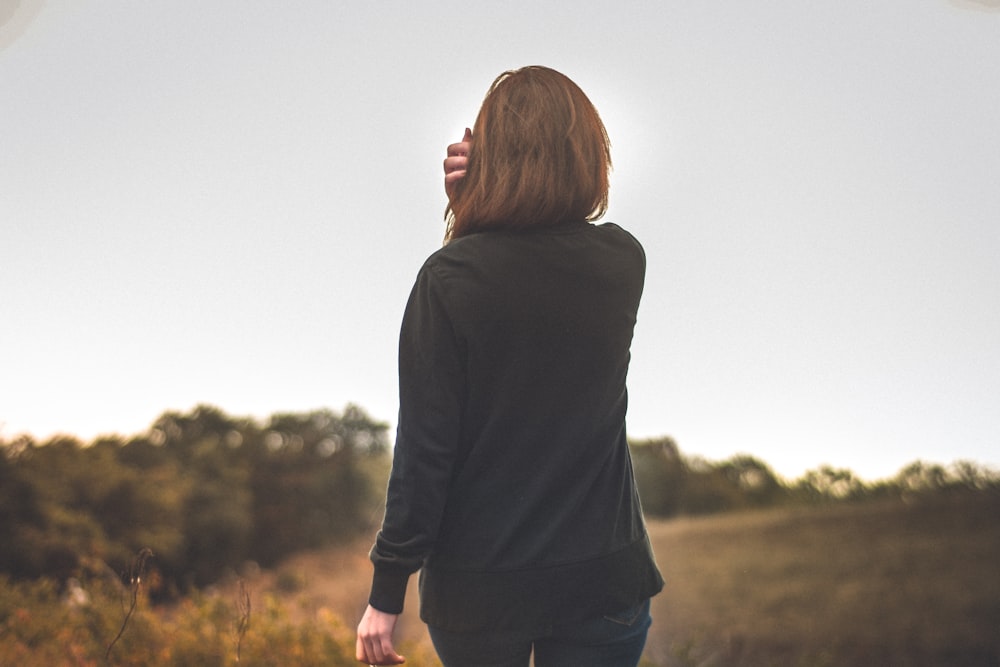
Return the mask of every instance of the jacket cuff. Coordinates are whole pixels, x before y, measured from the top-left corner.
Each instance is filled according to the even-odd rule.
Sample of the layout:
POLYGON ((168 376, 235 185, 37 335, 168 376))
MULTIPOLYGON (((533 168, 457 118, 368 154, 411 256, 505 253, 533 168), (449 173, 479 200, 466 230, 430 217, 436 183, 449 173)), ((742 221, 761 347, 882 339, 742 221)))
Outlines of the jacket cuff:
POLYGON ((410 574, 404 571, 376 566, 369 598, 369 604, 374 608, 385 613, 396 614, 402 613, 406 591, 410 574))

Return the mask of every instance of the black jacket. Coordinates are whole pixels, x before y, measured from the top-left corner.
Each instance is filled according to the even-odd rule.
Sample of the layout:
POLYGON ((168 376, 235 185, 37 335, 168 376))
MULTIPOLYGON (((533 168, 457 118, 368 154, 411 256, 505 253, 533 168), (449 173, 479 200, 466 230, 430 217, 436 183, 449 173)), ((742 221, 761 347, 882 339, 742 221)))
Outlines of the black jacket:
POLYGON ((626 441, 626 379, 632 335, 644 280, 645 258, 640 243, 614 224, 575 223, 533 230, 479 232, 451 242, 428 258, 418 275, 403 318, 399 352, 400 412, 384 522, 371 555, 375 568, 370 604, 381 611, 400 613, 409 575, 421 568, 421 616, 428 624, 455 631, 495 628, 545 629, 554 621, 617 611, 658 592, 662 586, 645 531, 626 441))

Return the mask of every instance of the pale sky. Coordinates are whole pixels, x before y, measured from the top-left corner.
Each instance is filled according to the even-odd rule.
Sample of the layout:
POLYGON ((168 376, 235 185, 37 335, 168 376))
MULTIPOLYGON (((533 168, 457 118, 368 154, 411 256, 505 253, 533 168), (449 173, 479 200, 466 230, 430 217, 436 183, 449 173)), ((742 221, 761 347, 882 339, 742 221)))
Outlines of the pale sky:
POLYGON ((0 0, 0 437, 140 433, 161 413, 210 403, 237 417, 358 404, 379 420, 396 422, 396 337, 404 303, 421 262, 442 242, 444 205, 441 165, 446 145, 461 138, 492 79, 504 69, 543 63, 569 75, 591 96, 609 127, 615 164, 608 219, 632 231, 646 247, 649 268, 630 372, 629 432, 634 437, 673 436, 684 453, 719 460, 745 451, 790 478, 823 464, 849 468, 868 479, 888 478, 914 459, 1000 464, 1000 0, 764 0, 749 2, 334 2, 0 0))

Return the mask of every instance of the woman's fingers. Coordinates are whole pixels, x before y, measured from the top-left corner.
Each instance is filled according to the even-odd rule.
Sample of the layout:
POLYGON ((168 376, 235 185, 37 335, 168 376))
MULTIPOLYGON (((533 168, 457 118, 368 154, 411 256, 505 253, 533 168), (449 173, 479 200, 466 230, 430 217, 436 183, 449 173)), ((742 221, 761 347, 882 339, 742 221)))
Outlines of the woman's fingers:
POLYGON ((463 155, 461 156, 457 156, 449 157, 444 160, 444 170, 446 174, 460 170, 464 170, 467 168, 468 158, 463 155))
POLYGON ((467 174, 468 157, 472 136, 471 130, 467 127, 462 141, 448 146, 446 158, 443 163, 445 175, 445 190, 450 200, 452 196, 454 185, 467 174))
POLYGON ((356 645, 356 658, 359 662, 371 665, 394 665, 404 663, 405 659, 396 653, 392 641, 392 635, 398 616, 379 611, 369 606, 359 624, 356 645))
POLYGON ((447 149, 447 154, 449 157, 456 156, 464 156, 468 154, 472 137, 471 130, 466 127, 464 136, 461 142, 450 144, 447 149))

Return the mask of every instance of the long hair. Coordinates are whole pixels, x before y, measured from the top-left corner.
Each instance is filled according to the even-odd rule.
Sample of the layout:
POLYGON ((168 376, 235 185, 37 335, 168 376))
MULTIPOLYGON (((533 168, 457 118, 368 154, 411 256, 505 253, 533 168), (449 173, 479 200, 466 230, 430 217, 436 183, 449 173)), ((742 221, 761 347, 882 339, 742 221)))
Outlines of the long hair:
POLYGON ((456 185, 446 212, 446 242, 473 232, 494 228, 520 228, 597 220, 606 212, 611 164, 609 137, 596 109, 581 89, 565 75, 546 67, 532 66, 502 73, 496 78, 486 95, 474 125, 466 175, 456 185))

